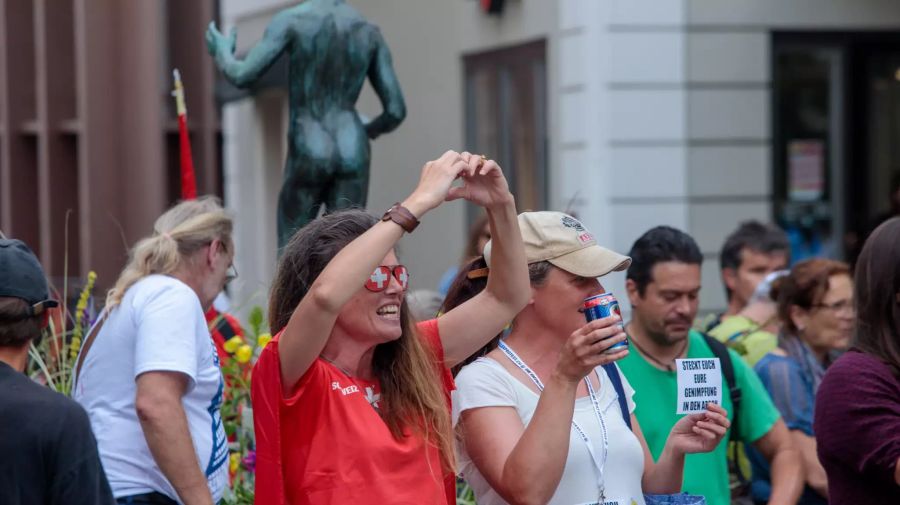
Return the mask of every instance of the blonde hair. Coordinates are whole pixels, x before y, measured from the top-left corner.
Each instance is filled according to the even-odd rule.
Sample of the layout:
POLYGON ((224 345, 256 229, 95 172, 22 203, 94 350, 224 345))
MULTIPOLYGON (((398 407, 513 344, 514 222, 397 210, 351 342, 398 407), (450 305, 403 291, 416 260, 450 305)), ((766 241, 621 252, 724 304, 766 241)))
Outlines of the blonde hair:
POLYGON ((207 196, 197 199, 180 202, 160 216, 154 224, 154 234, 138 242, 129 253, 129 260, 112 289, 108 292, 106 302, 107 309, 111 309, 120 303, 128 289, 143 278, 153 274, 172 274, 197 251, 217 239, 222 241, 226 247, 231 247, 232 219, 223 209, 217 198, 207 196))

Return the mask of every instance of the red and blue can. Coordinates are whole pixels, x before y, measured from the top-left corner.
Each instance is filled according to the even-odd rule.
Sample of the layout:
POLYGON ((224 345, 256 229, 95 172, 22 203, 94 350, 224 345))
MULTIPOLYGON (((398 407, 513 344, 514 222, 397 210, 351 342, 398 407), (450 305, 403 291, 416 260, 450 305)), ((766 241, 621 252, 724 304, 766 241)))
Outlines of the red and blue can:
MULTIPOLYGON (((583 311, 587 322, 608 317, 612 315, 617 315, 621 320, 621 313, 618 301, 612 293, 602 293, 585 299, 583 303, 583 311)), ((628 348, 628 343, 627 339, 612 346, 603 353, 610 354, 628 348)), ((624 323, 620 321, 618 325, 624 332, 624 323)))

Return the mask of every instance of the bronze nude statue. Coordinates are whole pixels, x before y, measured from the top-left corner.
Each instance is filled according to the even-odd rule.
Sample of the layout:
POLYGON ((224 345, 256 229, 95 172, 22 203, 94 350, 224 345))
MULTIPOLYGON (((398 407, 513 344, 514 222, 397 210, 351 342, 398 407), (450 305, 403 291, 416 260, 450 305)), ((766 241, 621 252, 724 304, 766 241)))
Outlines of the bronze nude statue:
POLYGON ((288 148, 283 185, 279 196, 277 223, 280 248, 285 245, 295 230, 317 216, 321 203, 329 210, 356 205, 364 206, 367 198, 370 158, 369 140, 396 129, 405 117, 406 108, 388 47, 377 26, 370 23, 355 9, 343 0, 307 0, 277 13, 266 28, 263 38, 240 60, 235 57, 236 30, 225 36, 211 22, 206 34, 207 46, 218 67, 233 85, 243 87, 255 82, 285 51, 289 60, 289 109, 288 148), (364 124, 355 110, 355 105, 367 76, 383 106, 383 113, 364 124))

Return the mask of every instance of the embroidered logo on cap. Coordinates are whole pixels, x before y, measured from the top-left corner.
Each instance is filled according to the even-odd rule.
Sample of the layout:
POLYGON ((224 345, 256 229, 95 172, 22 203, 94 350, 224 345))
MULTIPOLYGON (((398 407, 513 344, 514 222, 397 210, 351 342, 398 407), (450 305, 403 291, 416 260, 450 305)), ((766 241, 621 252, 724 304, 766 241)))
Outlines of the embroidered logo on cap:
POLYGON ((586 230, 582 224, 577 220, 573 218, 568 216, 564 216, 561 221, 563 226, 574 229, 580 232, 586 232, 586 230))
POLYGON ((587 232, 578 235, 578 240, 583 244, 585 244, 594 241, 594 237, 591 233, 587 232))

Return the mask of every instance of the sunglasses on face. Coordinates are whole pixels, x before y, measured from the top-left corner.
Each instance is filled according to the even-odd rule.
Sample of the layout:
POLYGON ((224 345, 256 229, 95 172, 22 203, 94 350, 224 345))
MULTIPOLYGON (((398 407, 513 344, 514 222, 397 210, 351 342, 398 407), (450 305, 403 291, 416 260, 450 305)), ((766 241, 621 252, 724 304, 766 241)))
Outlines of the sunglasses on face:
POLYGON ((233 263, 228 268, 225 275, 225 280, 226 284, 234 280, 238 277, 238 273, 233 263))
POLYGON ((397 280, 403 290, 407 288, 409 280, 409 274, 407 268, 402 265, 388 266, 383 265, 376 267, 365 284, 366 289, 372 292, 380 292, 386 289, 390 283, 391 275, 397 280))

